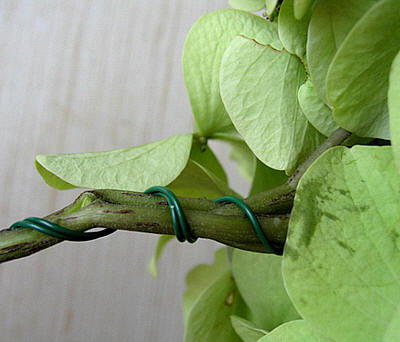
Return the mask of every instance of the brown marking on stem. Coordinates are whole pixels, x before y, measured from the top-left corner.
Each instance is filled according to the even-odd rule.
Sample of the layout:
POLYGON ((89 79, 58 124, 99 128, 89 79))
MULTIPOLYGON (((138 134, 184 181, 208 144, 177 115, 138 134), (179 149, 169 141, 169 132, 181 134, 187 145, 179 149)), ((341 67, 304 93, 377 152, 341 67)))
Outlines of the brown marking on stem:
POLYGON ((116 211, 110 210, 103 210, 103 213, 108 213, 125 214, 129 214, 134 213, 134 211, 129 209, 125 209, 121 210, 114 210, 116 211))

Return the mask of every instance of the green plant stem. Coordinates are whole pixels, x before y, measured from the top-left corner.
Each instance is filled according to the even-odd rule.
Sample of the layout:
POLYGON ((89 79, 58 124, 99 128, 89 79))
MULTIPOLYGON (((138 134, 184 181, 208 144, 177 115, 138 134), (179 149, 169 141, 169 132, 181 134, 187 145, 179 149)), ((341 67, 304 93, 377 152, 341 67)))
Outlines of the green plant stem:
MULTIPOLYGON (((72 204, 44 218, 73 230, 83 231, 98 227, 162 234, 174 235, 170 211, 167 202, 161 197, 126 191, 108 190, 94 190, 81 194, 72 204)), ((193 233, 196 237, 211 239, 233 247, 253 251, 266 252, 265 247, 261 244, 250 223, 239 208, 231 204, 218 204, 203 198, 178 198, 181 204, 193 233)), ((290 213, 292 207, 296 187, 301 177, 310 165, 324 152, 332 146, 339 145, 351 135, 343 129, 338 129, 300 166, 286 184, 271 190, 249 197, 245 201, 256 214, 262 228, 275 248, 282 249, 285 242, 290 213)), ((28 228, 16 228, 0 230, 0 263, 29 255, 62 241, 28 228)))
MULTIPOLYGON (((169 207, 162 198, 153 196, 139 196, 113 190, 103 190, 96 192, 86 192, 80 195, 74 203, 59 211, 44 218, 50 221, 55 222, 70 229, 82 231, 97 227, 161 234, 174 235, 170 211, 169 207), (119 196, 123 198, 122 202, 127 200, 126 195, 135 202, 138 198, 142 198, 143 203, 131 204, 110 202, 111 198, 118 198, 119 196)), ((265 249, 254 232, 250 223, 240 211, 237 215, 217 213, 214 209, 217 205, 210 201, 203 199, 187 199, 181 198, 180 200, 189 224, 194 235, 203 238, 211 239, 233 247, 254 251, 265 252, 265 249), (198 204, 203 210, 193 208, 194 203, 198 204), (210 209, 205 209, 208 205, 210 209)), ((0 230, 0 263, 29 255, 60 242, 58 238, 53 238, 28 228, 17 228, 0 230)), ((263 230, 276 248, 282 247, 285 240, 289 215, 257 215, 263 230)))

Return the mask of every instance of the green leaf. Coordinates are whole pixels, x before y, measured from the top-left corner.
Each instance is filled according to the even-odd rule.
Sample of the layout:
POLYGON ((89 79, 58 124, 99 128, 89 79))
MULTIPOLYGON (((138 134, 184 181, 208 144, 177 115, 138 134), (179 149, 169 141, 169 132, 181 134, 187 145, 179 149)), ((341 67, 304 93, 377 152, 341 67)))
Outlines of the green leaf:
POLYGON ((238 250, 236 249, 233 254, 232 270, 235 281, 242 297, 252 313, 252 320, 256 326, 269 331, 284 322, 299 318, 299 316, 293 306, 288 296, 284 287, 281 271, 281 267, 282 257, 270 254, 256 253, 238 250))
POLYGON ((231 318, 232 327, 240 338, 245 342, 257 342, 259 339, 267 334, 267 332, 263 330, 258 328, 251 322, 243 318, 233 315, 231 318))
POLYGON ((385 335, 384 342, 400 341, 400 305, 398 305, 397 310, 397 311, 394 315, 388 327, 387 331, 385 335))
POLYGON ((154 255, 151 260, 148 266, 148 270, 151 275, 155 278, 159 277, 158 276, 158 264, 159 260, 161 257, 167 243, 173 239, 176 238, 172 235, 161 235, 158 240, 154 255))
POLYGON ((388 104, 390 116, 390 123, 391 137, 395 159, 398 170, 400 170, 400 52, 395 59, 392 65, 390 76, 390 81, 388 95, 388 104))
POLYGON ((265 7, 265 0, 229 0, 229 4, 234 8, 251 12, 260 10, 265 7))
POLYGON ((203 292, 193 306, 189 314, 184 337, 184 342, 208 342, 212 341, 239 342, 240 338, 236 334, 231 325, 230 316, 236 312, 236 308, 240 301, 240 297, 230 273, 230 271, 227 271, 222 275, 208 288, 203 292))
POLYGON ((59 189, 64 189, 68 186, 95 189, 114 189, 136 191, 143 191, 154 185, 167 185, 177 177, 185 167, 189 157, 192 141, 192 134, 184 134, 144 145, 111 151, 74 154, 40 155, 36 156, 36 164, 41 175, 48 184, 59 189))
POLYGON ((188 93, 197 127, 202 135, 208 136, 215 132, 219 132, 229 127, 231 123, 220 97, 219 86, 219 71, 223 53, 232 39, 239 34, 243 34, 263 43, 274 44, 278 47, 280 46, 276 23, 268 22, 260 17, 247 12, 231 9, 223 9, 202 16, 192 27, 186 39, 183 54, 183 71, 185 83, 188 93))
POLYGON ((190 271, 186 277, 186 289, 183 298, 183 313, 184 319, 186 322, 193 305, 203 292, 209 287, 229 269, 226 248, 221 248, 215 252, 215 258, 213 264, 209 265, 203 264, 197 266, 190 271))
POLYGON ((303 318, 321 334, 341 342, 349 341, 353 342, 382 341, 396 315, 400 301, 400 177, 395 169, 391 147, 356 146, 351 149, 340 147, 330 149, 314 162, 301 179, 297 189, 284 251, 283 272, 286 288, 295 306, 303 318))
POLYGON ((309 80, 299 88, 298 99, 301 108, 304 114, 308 120, 318 131, 326 136, 330 136, 333 132, 339 128, 339 127, 333 119, 332 111, 330 109, 321 99, 315 89, 311 81, 309 80))
POLYGON ((284 172, 272 169, 261 162, 257 159, 256 163, 256 167, 252 184, 249 194, 249 196, 277 187, 285 183, 289 179, 284 172))
POLYGON ((265 2, 266 8, 266 12, 268 16, 272 16, 273 15, 275 11, 279 0, 266 0, 265 2))
POLYGON ((294 15, 297 20, 300 20, 308 13, 312 6, 315 1, 316 0, 294 0, 294 15))
POLYGON ((223 181, 217 177, 209 170, 193 160, 190 159, 182 173, 171 183, 167 186, 178 196, 197 198, 204 197, 208 199, 213 200, 225 195, 240 196, 223 181))
POLYGON ((326 86, 326 92, 328 100, 334 107, 334 119, 342 127, 361 136, 389 139, 389 122, 387 100, 388 82, 391 64, 400 49, 400 8, 398 0, 383 0, 371 8, 352 29, 341 46, 332 62, 327 75, 326 86))
POLYGON ((202 146, 198 140, 194 140, 193 143, 190 155, 190 159, 191 159, 210 171, 223 182, 228 183, 227 176, 223 167, 209 146, 202 146))
POLYGON ((272 48, 243 37, 236 37, 225 52, 222 64, 220 78, 222 99, 229 114, 238 131, 256 156, 265 164, 275 169, 286 170, 289 174, 323 141, 323 136, 310 125, 301 111, 297 99, 298 89, 305 80, 306 76, 303 66, 298 58, 284 51, 278 51, 272 48))
POLYGON ((231 141, 230 143, 232 147, 230 154, 230 159, 234 160, 237 164, 239 172, 249 181, 253 180, 256 168, 256 157, 247 145, 245 141, 231 141))
POLYGON ((272 331, 266 336, 260 339, 258 342, 281 342, 285 341, 289 342, 333 342, 333 341, 325 337, 318 336, 314 330, 309 326, 306 321, 302 320, 298 320, 294 321, 288 322, 278 327, 272 331))
POLYGON ((324 1, 318 1, 311 18, 308 35, 307 52, 307 59, 311 78, 316 90, 322 99, 326 102, 325 85, 328 69, 337 51, 353 27, 357 22, 373 4, 380 0, 326 0, 324 1))
POLYGON ((311 12, 304 16, 299 20, 295 18, 294 7, 294 0, 285 0, 281 6, 281 7, 278 19, 278 26, 279 36, 281 40, 284 47, 291 53, 296 55, 304 60, 306 52, 307 32, 309 23, 311 16, 311 12))

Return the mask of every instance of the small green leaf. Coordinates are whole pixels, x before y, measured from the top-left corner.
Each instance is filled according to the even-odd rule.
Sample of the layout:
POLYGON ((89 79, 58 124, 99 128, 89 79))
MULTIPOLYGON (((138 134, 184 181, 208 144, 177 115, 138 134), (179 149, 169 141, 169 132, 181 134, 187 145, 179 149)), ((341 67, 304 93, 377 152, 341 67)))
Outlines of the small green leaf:
POLYGON ((281 6, 281 7, 278 19, 278 24, 279 36, 281 40, 284 47, 291 53, 296 55, 305 61, 307 34, 308 27, 311 16, 311 11, 308 15, 303 16, 301 20, 295 19, 294 6, 294 0, 285 0, 281 6))
POLYGON ((265 7, 265 0, 229 0, 229 4, 234 8, 247 11, 252 12, 260 10, 265 7))
POLYGON ((220 132, 231 125, 231 121, 226 112, 220 97, 219 86, 219 71, 223 54, 230 42, 235 36, 243 34, 263 43, 281 47, 279 40, 276 24, 267 21, 260 17, 247 12, 231 9, 223 9, 202 16, 192 27, 185 42, 183 54, 183 73, 197 128, 203 136, 208 136, 215 132, 220 132))
POLYGON ((340 147, 330 149, 317 159, 302 177, 297 188, 287 239, 284 250, 283 273, 286 288, 294 304, 302 317, 320 333, 337 341, 363 342, 368 341, 382 341, 398 311, 400 300, 400 177, 395 168, 391 147, 356 146, 351 149, 340 147))
POLYGON ((251 182, 253 180, 256 168, 256 158, 255 156, 243 139, 242 141, 234 141, 230 142, 232 149, 230 153, 230 159, 234 160, 237 164, 239 172, 242 174, 244 178, 251 182))
POLYGON ((187 321, 188 316, 196 301, 205 290, 209 287, 222 275, 229 270, 226 248, 221 248, 215 252, 215 258, 213 264, 209 265, 201 264, 190 270, 186 278, 186 289, 183 296, 183 312, 184 320, 187 321))
POLYGON ((228 183, 227 176, 223 167, 209 146, 202 146, 198 140, 194 140, 193 143, 190 155, 190 159, 191 159, 210 171, 223 182, 228 183))
POLYGON ((38 155, 36 159, 37 167, 41 175, 49 185, 62 189, 68 188, 66 184, 76 187, 96 189, 114 189, 136 191, 143 191, 154 185, 167 185, 177 177, 186 166, 189 156, 192 143, 192 134, 184 134, 144 145, 112 151, 74 154, 44 155, 38 155))
POLYGON ((400 49, 400 8, 398 0, 383 0, 369 9, 352 29, 339 49, 329 68, 326 81, 326 92, 328 101, 334 106, 334 119, 342 127, 363 137, 369 137, 389 139, 389 123, 387 99, 388 83, 391 63, 400 49))
POLYGON ((204 197, 208 199, 213 200, 225 195, 240 196, 223 181, 217 177, 209 170, 193 160, 190 159, 182 173, 171 183, 167 186, 178 196, 197 198, 204 197))
POLYGON ((321 99, 318 95, 311 81, 309 80, 300 87, 298 95, 298 100, 302 110, 304 114, 308 120, 318 131, 326 136, 330 136, 333 132, 339 128, 339 127, 333 119, 333 115, 330 109, 321 99))
POLYGON ((315 0, 294 0, 294 15, 297 20, 301 20, 310 10, 315 0))
POLYGON ((203 292, 194 304, 189 314, 184 337, 184 342, 206 342, 215 341, 240 342, 240 338, 236 334, 231 325, 230 316, 236 313, 238 304, 240 307, 240 297, 237 289, 229 271, 226 271, 209 287, 203 292))
POLYGON ((161 257, 167 243, 173 239, 176 238, 172 235, 161 235, 158 240, 157 245, 155 251, 155 253, 148 266, 148 270, 151 275, 155 278, 159 277, 158 276, 158 264, 159 260, 161 257))
POLYGON ((279 0, 266 0, 265 3, 266 8, 266 12, 268 16, 272 16, 273 15, 275 11, 279 0))
POLYGON ((257 159, 256 163, 256 167, 252 184, 251 189, 249 193, 249 196, 277 187, 285 183, 289 179, 284 172, 272 169, 261 162, 257 159))
POLYGON ((281 267, 282 257, 270 254, 255 253, 238 250, 236 249, 233 254, 232 269, 233 275, 242 297, 252 313, 252 320, 256 326, 269 331, 281 324, 300 317, 294 308, 288 296, 284 287, 281 271, 281 267))
POLYGON ((234 282, 231 276, 230 271, 226 271, 208 288, 203 292, 193 306, 189 314, 184 337, 184 342, 208 342, 213 341, 236 342, 240 342, 240 338, 236 334, 231 325, 230 316, 236 313, 238 303, 240 306, 240 297, 234 282))
POLYGON ((327 338, 319 336, 315 332, 306 321, 302 320, 298 320, 294 321, 288 322, 278 327, 272 331, 267 335, 259 340, 258 342, 322 342, 335 342, 327 338))
POLYGON ((245 342, 256 342, 261 338, 267 334, 268 333, 264 330, 258 328, 251 322, 243 318, 233 315, 231 318, 232 327, 240 338, 245 342))
POLYGON ((390 76, 390 82, 388 94, 388 102, 390 117, 390 128, 393 150, 396 164, 399 171, 400 169, 400 53, 399 53, 392 64, 390 76))
POLYGON ((328 69, 337 51, 353 27, 369 8, 380 0, 326 0, 324 1, 318 1, 311 18, 308 35, 307 52, 307 58, 311 79, 320 97, 326 102, 325 85, 328 69))
POLYGON ((236 37, 225 52, 222 64, 220 78, 221 95, 227 110, 236 128, 256 156, 265 164, 276 170, 284 170, 289 174, 322 142, 323 136, 309 124, 298 105, 297 96, 299 87, 306 79, 304 68, 299 59, 285 51, 279 51, 243 37, 236 37))

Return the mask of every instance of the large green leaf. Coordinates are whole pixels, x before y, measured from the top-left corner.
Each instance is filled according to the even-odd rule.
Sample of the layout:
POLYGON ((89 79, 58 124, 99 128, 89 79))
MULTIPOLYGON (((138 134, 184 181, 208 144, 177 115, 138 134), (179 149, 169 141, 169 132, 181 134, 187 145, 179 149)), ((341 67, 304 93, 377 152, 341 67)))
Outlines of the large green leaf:
POLYGON ((45 155, 37 155, 36 164, 41 175, 49 185, 59 189, 76 187, 96 189, 114 189, 136 191, 143 191, 154 185, 167 185, 177 177, 186 166, 192 145, 192 134, 184 134, 144 145, 112 151, 71 154, 45 155))
POLYGON ((278 26, 279 36, 286 50, 298 56, 305 62, 306 47, 308 26, 311 16, 311 11, 308 15, 303 16, 301 20, 296 19, 295 16, 294 0, 285 0, 281 6, 281 7, 278 19, 278 26))
POLYGON ((395 161, 398 169, 400 170, 400 52, 395 59, 392 65, 390 77, 390 83, 388 95, 388 104, 390 116, 390 124, 391 138, 393 147, 393 151, 395 156, 395 161))
POLYGON ((237 311, 237 306, 240 305, 240 297, 234 282, 231 276, 230 271, 226 271, 208 288, 203 292, 194 304, 189 314, 184 337, 184 342, 209 342, 214 341, 235 342, 239 342, 240 339, 232 328, 230 317, 237 311))
POLYGON ((325 337, 318 336, 314 330, 309 326, 306 321, 302 320, 297 320, 295 321, 288 322, 278 327, 272 331, 267 335, 259 340, 258 342, 331 342, 333 341, 325 337))
POLYGON ((260 44, 244 37, 236 37, 226 51, 223 58, 220 77, 221 95, 227 110, 235 126, 255 155, 264 163, 274 169, 285 170, 290 173, 322 142, 323 136, 308 123, 299 106, 297 99, 298 88, 306 79, 304 68, 299 59, 285 51, 279 51, 268 46, 260 44))
POLYGON ((251 322, 243 318, 233 315, 231 318, 232 327, 240 338, 241 338, 243 342, 256 342, 262 337, 266 335, 267 333, 266 331, 258 328, 251 322))
POLYGON ((351 149, 338 147, 329 150, 314 162, 301 179, 297 189, 286 242, 284 250, 283 273, 286 288, 295 306, 304 319, 323 335, 329 337, 338 342, 351 342, 382 341, 397 312, 400 300, 400 177, 395 169, 391 147, 379 147, 357 146, 351 149))
POLYGON ((399 306, 398 304, 397 311, 394 315, 389 325, 386 333, 385 336, 384 342, 387 342, 400 341, 400 305, 399 306))
POLYGON ((256 163, 256 167, 251 188, 249 194, 249 196, 277 187, 285 183, 289 179, 283 171, 275 170, 267 166, 261 162, 257 159, 256 163))
POLYGON ((239 250, 235 250, 233 254, 232 267, 233 275, 242 297, 249 308, 252 315, 251 317, 256 326, 266 330, 271 330, 282 323, 299 318, 298 314, 294 308, 288 296, 284 287, 281 271, 281 267, 282 257, 270 254, 255 253, 239 250))
POLYGON ((326 101, 325 89, 325 85, 328 69, 337 51, 350 31, 357 22, 370 7, 379 0, 326 0, 322 1, 318 1, 310 22, 307 47, 307 58, 311 79, 320 97, 326 101))
POLYGON ((257 11, 265 7, 265 0, 229 0, 229 4, 234 8, 241 10, 250 11, 250 12, 257 11))
POLYGON ((301 20, 310 10, 310 9, 315 1, 316 0, 294 0, 294 15, 296 19, 301 20))
POLYGON ((330 109, 321 99, 317 93, 311 81, 307 79, 307 82, 300 87, 298 95, 298 100, 301 108, 304 114, 310 123, 320 132, 326 136, 330 136, 333 132, 339 128, 339 127, 333 119, 333 115, 330 109))
POLYGON ((342 127, 361 136, 389 139, 389 121, 387 103, 388 82, 391 63, 400 49, 400 6, 398 0, 383 0, 371 8, 359 21, 345 39, 332 62, 328 72, 326 83, 326 92, 328 100, 334 107, 334 119, 342 127))
POLYGON ((268 22, 260 17, 247 12, 231 9, 223 9, 202 16, 192 27, 185 42, 183 54, 183 69, 185 84, 187 89, 195 119, 196 125, 202 135, 206 136, 225 129, 232 124, 220 98, 219 85, 219 70, 223 54, 231 40, 236 36, 242 34, 266 44, 273 44, 277 47, 281 46, 278 35, 276 23, 268 22))

